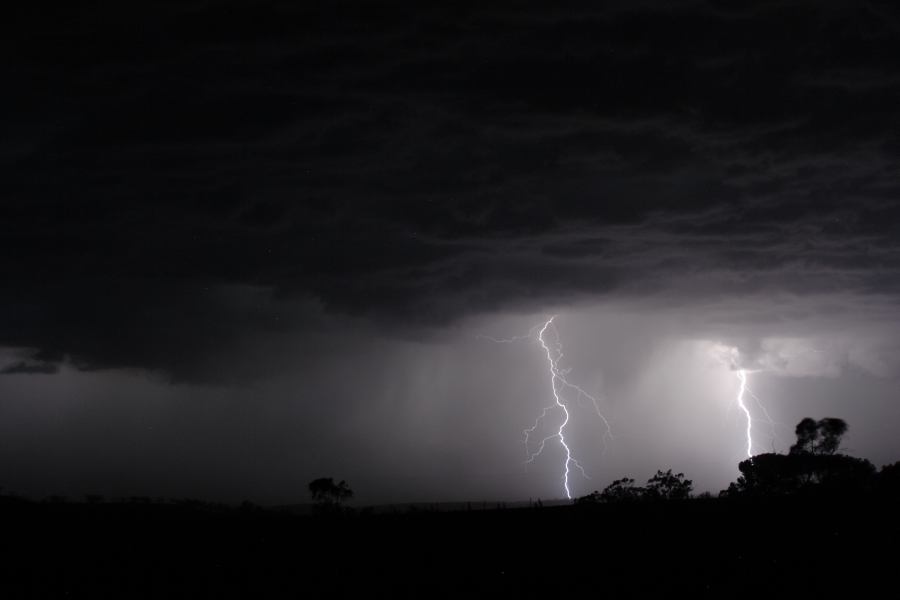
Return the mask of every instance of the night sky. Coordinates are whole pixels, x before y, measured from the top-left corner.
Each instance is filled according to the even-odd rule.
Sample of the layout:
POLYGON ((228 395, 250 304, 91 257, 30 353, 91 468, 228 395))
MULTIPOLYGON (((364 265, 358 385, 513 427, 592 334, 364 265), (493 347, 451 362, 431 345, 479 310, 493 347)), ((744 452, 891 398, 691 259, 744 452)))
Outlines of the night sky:
POLYGON ((641 481, 660 468, 685 472, 699 491, 727 488, 746 452, 736 368, 751 371, 754 452, 787 451, 800 418, 843 417, 849 424, 844 450, 880 465, 900 459, 900 12, 895 1, 524 2, 493 6, 488 2, 158 2, 78 2, 56 13, 31 2, 10 11, 1 22, 0 192, 0 487, 27 495, 171 496, 278 504, 305 502, 307 481, 325 475, 349 481, 361 503, 561 497, 562 453, 553 441, 526 470, 523 432, 552 400, 549 367, 534 330, 554 314, 565 376, 591 394, 613 430, 610 439, 590 402, 572 397, 570 441, 589 478, 572 477, 573 495, 585 494, 627 474, 641 481))

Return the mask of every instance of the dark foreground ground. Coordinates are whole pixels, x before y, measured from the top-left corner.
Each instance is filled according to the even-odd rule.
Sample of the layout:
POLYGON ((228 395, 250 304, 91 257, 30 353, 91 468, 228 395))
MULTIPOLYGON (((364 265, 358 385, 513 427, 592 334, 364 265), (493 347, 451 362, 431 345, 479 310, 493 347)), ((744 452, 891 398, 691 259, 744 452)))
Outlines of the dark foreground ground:
POLYGON ((0 529, 3 549, 0 598, 378 598, 382 597, 461 598, 476 597, 545 598, 716 597, 886 597, 900 596, 900 520, 895 503, 886 499, 746 502, 735 500, 700 500, 664 505, 626 505, 320 517, 307 517, 249 508, 229 510, 195 504, 113 503, 29 503, 7 499, 0 503, 0 529))

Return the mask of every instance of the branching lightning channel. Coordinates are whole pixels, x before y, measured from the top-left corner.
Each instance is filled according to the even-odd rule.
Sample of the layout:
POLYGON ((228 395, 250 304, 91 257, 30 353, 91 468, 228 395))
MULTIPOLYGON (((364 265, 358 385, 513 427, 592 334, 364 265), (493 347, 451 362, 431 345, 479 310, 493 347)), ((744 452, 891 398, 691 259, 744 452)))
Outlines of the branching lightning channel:
POLYGON ((743 401, 747 390, 747 374, 744 368, 736 371, 740 384, 737 399, 737 404, 744 413, 746 418, 746 425, 747 453, 748 458, 752 457, 752 418, 748 408, 743 401))
POLYGON ((781 423, 774 421, 761 399, 755 394, 749 385, 745 385, 745 394, 752 398, 763 414, 763 420, 770 426, 770 438, 772 445, 772 452, 776 452, 776 442, 781 442, 777 430, 781 423))
POLYGON ((547 360, 553 402, 544 408, 535 420, 533 425, 523 431, 526 458, 525 463, 529 464, 542 454, 548 442, 558 440, 565 454, 562 477, 563 489, 567 499, 572 499, 569 478, 573 468, 578 470, 584 478, 589 479, 586 471, 574 456, 569 442, 566 437, 566 430, 572 419, 566 392, 571 392, 580 403, 588 400, 605 427, 602 439, 604 446, 612 437, 612 430, 609 422, 600 411, 599 400, 579 386, 568 381, 567 376, 570 371, 561 369, 559 364, 563 356, 562 347, 554 322, 556 315, 552 315, 546 322, 531 329, 528 335, 502 339, 483 336, 477 337, 499 343, 510 343, 526 339, 537 339, 542 348, 547 360), (535 451, 531 451, 532 437, 545 419, 553 413, 562 413, 563 420, 555 432, 541 439, 535 451), (552 331, 554 341, 547 339, 552 331))
POLYGON ((746 444, 746 454, 748 458, 752 458, 755 444, 753 437, 754 433, 753 429, 754 419, 750 409, 748 398, 753 400, 756 404, 763 416, 760 420, 768 423, 771 429, 771 439, 774 453, 775 442, 779 440, 776 428, 777 424, 772 418, 760 399, 753 391, 748 382, 750 373, 760 372, 757 370, 750 370, 741 366, 743 361, 738 348, 721 344, 716 344, 711 348, 712 356, 724 366, 734 372, 739 382, 735 403, 744 415, 746 426, 745 432, 746 444))
POLYGON ((753 418, 746 401, 748 397, 754 400, 763 415, 762 421, 768 423, 771 429, 771 439, 773 447, 773 453, 775 444, 779 440, 776 427, 779 424, 774 421, 758 396, 753 392, 748 383, 748 378, 749 374, 755 372, 744 369, 738 369, 735 371, 740 383, 736 401, 737 405, 744 414, 746 421, 746 436, 747 448, 746 452, 748 457, 752 457, 752 453, 754 444, 753 439, 753 423, 755 419, 753 418))

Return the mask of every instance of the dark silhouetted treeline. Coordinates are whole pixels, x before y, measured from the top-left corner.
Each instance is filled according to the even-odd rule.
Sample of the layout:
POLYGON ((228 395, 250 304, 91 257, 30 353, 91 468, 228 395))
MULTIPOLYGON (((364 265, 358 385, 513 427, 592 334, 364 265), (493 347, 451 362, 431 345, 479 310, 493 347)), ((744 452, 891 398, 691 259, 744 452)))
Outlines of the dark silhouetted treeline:
MULTIPOLYGON (((825 418, 818 421, 806 417, 795 427, 797 441, 792 445, 788 454, 767 453, 754 456, 738 464, 741 476, 718 495, 724 498, 738 498, 819 497, 828 496, 861 499, 873 495, 889 497, 897 494, 899 463, 883 467, 880 472, 867 460, 839 454, 840 441, 848 429, 847 423, 840 418, 825 418)), ((577 500, 578 505, 686 500, 691 498, 692 482, 681 473, 675 474, 669 471, 659 471, 642 487, 636 486, 633 478, 625 477, 614 481, 601 491, 596 491, 577 500)))
POLYGON ((162 598, 655 598, 854 598, 895 596, 900 526, 900 462, 877 470, 866 461, 839 454, 837 445, 813 434, 785 455, 763 454, 741 462, 739 479, 717 498, 708 494, 692 497, 692 484, 683 474, 660 470, 642 487, 627 477, 570 505, 535 503, 516 509, 478 503, 479 510, 463 505, 456 511, 414 509, 394 512, 334 508, 351 495, 349 485, 322 477, 309 493, 330 509, 301 516, 288 509, 266 509, 249 503, 233 506, 189 500, 105 499, 94 495, 75 502, 56 497, 37 502, 7 494, 0 496, 0 522, 4 551, 0 567, 0 598, 162 598))

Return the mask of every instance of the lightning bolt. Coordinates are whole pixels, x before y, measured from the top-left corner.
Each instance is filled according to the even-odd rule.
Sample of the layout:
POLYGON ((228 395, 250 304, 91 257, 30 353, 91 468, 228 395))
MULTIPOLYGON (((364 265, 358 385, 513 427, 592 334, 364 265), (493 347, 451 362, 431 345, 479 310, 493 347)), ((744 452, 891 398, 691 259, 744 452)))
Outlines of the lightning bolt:
POLYGON ((772 444, 772 452, 776 452, 776 443, 781 444, 782 441, 778 433, 779 426, 783 426, 783 424, 775 421, 770 414, 760 398, 754 393, 748 383, 745 387, 745 394, 754 400, 755 403, 759 408, 763 415, 763 418, 757 420, 763 420, 769 425, 770 431, 769 437, 772 444))
POLYGON ((526 339, 537 339, 546 355, 553 401, 550 405, 544 407, 532 426, 523 430, 524 443, 527 458, 524 462, 529 464, 542 454, 548 442, 558 440, 565 454, 562 477, 563 489, 567 499, 572 499, 569 478, 573 469, 577 469, 585 479, 590 479, 583 467, 574 456, 566 436, 566 430, 572 418, 565 392, 568 392, 583 404, 585 400, 590 401, 595 413, 603 423, 605 429, 602 439, 605 448, 607 441, 612 439, 612 432, 610 424, 600 410, 598 399, 567 379, 569 371, 561 369, 559 364, 563 356, 562 347, 554 322, 556 315, 552 315, 546 322, 531 329, 528 335, 505 338, 496 338, 480 335, 476 337, 499 343, 511 343, 526 339), (561 412, 563 417, 562 422, 554 433, 541 439, 534 453, 530 451, 532 436, 550 414, 561 412), (553 331, 555 342, 548 341, 548 331, 553 331))
POLYGON ((764 417, 760 419, 768 423, 771 429, 771 440, 774 448, 776 442, 780 441, 777 431, 777 425, 760 399, 753 391, 748 383, 749 375, 760 370, 750 370, 739 367, 741 360, 739 349, 721 344, 715 344, 711 351, 714 358, 724 366, 735 373, 739 383, 735 404, 744 414, 746 422, 746 453, 749 458, 753 456, 753 427, 754 419, 749 408, 747 398, 753 399, 764 417))
POLYGON ((775 422, 758 396, 753 392, 748 383, 748 374, 759 371, 749 371, 745 369, 739 369, 735 371, 740 383, 736 401, 738 406, 744 414, 746 419, 747 456, 752 458, 753 440, 753 434, 752 427, 754 419, 752 417, 748 406, 745 399, 749 397, 756 403, 765 418, 759 419, 769 424, 771 431, 770 439, 772 443, 774 452, 776 443, 781 441, 777 431, 777 426, 781 424, 775 422))
POLYGON ((747 454, 748 458, 752 458, 752 420, 750 412, 744 402, 744 397, 747 391, 747 372, 743 369, 736 371, 740 384, 737 399, 737 403, 741 410, 745 413, 746 421, 747 454))

